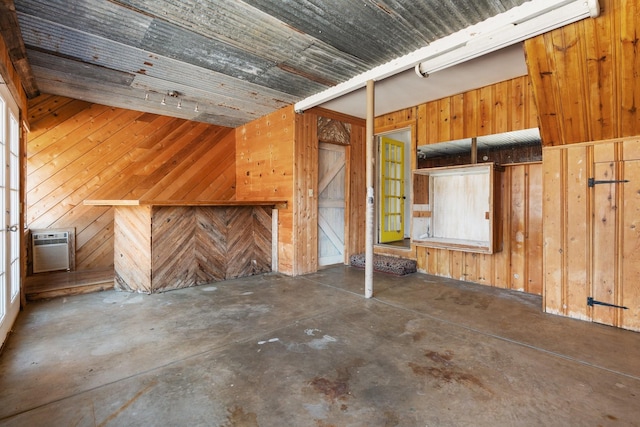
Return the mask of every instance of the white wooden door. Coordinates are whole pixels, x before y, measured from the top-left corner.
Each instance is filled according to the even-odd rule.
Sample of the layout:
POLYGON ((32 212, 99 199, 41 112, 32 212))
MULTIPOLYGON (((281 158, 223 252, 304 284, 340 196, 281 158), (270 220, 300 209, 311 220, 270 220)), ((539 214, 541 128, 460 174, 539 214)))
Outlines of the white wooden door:
POLYGON ((318 265, 322 266, 340 263, 344 263, 345 200, 345 146, 326 143, 319 143, 318 179, 318 265))
POLYGON ((19 115, 17 106, 3 83, 0 87, 0 163, 3 167, 0 176, 0 208, 3 213, 0 218, 0 339, 4 342, 18 314, 20 302, 20 240, 19 219, 19 184, 20 180, 19 167, 19 139, 20 133, 18 119, 19 115))

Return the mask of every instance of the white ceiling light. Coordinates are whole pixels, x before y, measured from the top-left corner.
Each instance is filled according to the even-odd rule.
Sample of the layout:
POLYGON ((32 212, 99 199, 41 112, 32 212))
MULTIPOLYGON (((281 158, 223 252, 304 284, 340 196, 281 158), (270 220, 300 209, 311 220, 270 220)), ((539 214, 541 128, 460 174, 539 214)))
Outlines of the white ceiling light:
POLYGON ((409 54, 372 69, 353 78, 303 100, 294 105, 295 111, 300 112, 340 97, 361 88, 370 80, 379 81, 414 67, 419 76, 423 76, 462 63, 527 39, 588 17, 598 17, 600 8, 597 0, 532 0, 519 6, 436 41, 409 54))

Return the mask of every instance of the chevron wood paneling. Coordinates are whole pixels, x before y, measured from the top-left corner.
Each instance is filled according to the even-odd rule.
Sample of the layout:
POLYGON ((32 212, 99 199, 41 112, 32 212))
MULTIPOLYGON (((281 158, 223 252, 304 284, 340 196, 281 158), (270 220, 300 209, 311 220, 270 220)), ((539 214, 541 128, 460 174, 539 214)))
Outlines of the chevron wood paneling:
POLYGON ((150 208, 146 206, 116 207, 116 285, 123 290, 150 293, 159 292, 263 273, 271 271, 272 248, 271 239, 271 208, 259 206, 225 207, 164 206, 150 208))
POLYGON ((149 250, 151 243, 151 225, 150 220, 151 210, 149 206, 136 206, 125 210, 116 210, 114 222, 115 228, 114 238, 115 244, 118 249, 114 268, 116 273, 115 282, 116 287, 122 290, 130 291, 134 290, 149 293, 151 292, 151 254, 149 250), (134 288, 131 284, 136 284, 134 288))
POLYGON ((197 280, 201 283, 224 280, 226 276, 227 260, 225 255, 227 234, 227 220, 226 209, 195 209, 197 230, 195 237, 195 261, 198 265, 197 274, 197 280))
POLYGON ((196 222, 195 208, 191 207, 153 207, 151 230, 152 236, 151 252, 152 260, 152 286, 153 292, 192 286, 196 284, 195 240, 196 222))
POLYGON ((57 96, 42 95, 29 102, 28 118, 31 128, 27 141, 26 222, 29 228, 61 228, 76 227, 76 269, 83 270, 113 266, 114 228, 114 208, 83 206, 84 199, 208 200, 235 200, 235 133, 232 129, 157 115, 110 107, 57 96))

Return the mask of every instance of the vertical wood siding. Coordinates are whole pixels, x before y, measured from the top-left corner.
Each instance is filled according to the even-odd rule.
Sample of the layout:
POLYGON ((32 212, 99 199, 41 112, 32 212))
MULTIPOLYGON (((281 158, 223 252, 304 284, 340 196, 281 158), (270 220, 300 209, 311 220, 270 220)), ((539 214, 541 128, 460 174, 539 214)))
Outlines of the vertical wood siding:
POLYGON ((640 64, 640 53, 637 48, 640 25, 640 4, 635 0, 600 0, 601 14, 598 18, 584 20, 525 41, 527 63, 539 113, 542 139, 546 148, 543 154, 544 196, 544 308, 548 312, 640 331, 640 311, 634 308, 640 303, 638 280, 638 244, 637 217, 638 205, 637 184, 633 183, 640 165, 637 136, 640 132, 640 88, 637 75, 640 64), (632 181, 627 184, 596 185, 593 189, 586 186, 589 177, 606 180, 623 177, 632 181), (604 302, 631 307, 627 310, 596 305, 591 307, 586 304, 587 296, 604 302))
MULTIPOLYGON (((278 270, 286 274, 295 275, 316 271, 318 266, 317 240, 318 192, 318 116, 325 113, 321 110, 313 110, 297 115, 291 107, 287 107, 236 129, 237 200, 255 199, 264 200, 287 200, 288 208, 279 210, 278 217, 278 270)), ((364 250, 362 223, 364 200, 361 183, 364 175, 364 125, 357 120, 355 126, 352 122, 351 141, 349 148, 348 172, 351 179, 347 200, 348 223, 352 226, 346 249, 349 254, 364 250)), ((351 120, 352 118, 337 116, 337 120, 351 120)))
POLYGON ((638 33, 640 26, 640 4, 635 0, 600 0, 602 14, 597 18, 583 20, 526 41, 525 46, 527 62, 540 117, 540 126, 543 144, 549 146, 620 138, 640 134, 640 88, 636 75, 640 65, 640 53, 637 49, 638 33))
POLYGON ((233 129, 89 103, 57 96, 43 95, 29 102, 29 120, 31 127, 27 142, 26 219, 29 228, 76 228, 76 270, 83 270, 113 266, 113 208, 83 206, 84 199, 210 200, 229 200, 235 198, 235 134, 233 129))
POLYGON ((516 290, 540 295, 542 291, 542 205, 541 164, 536 163, 517 165, 506 165, 505 172, 501 174, 502 207, 503 215, 502 227, 503 243, 502 250, 493 254, 480 254, 443 249, 416 247, 418 268, 427 273, 497 287, 516 290))
POLYGON ((295 234, 295 275, 308 273, 317 271, 318 265, 318 165, 319 158, 318 151, 318 117, 308 113, 296 116, 295 161, 295 181, 294 192, 295 214, 294 224, 295 234))
POLYGON ((287 208, 278 210, 278 271, 292 275, 296 273, 296 256, 294 218, 296 207, 294 192, 296 115, 292 107, 288 107, 236 128, 236 175, 237 187, 236 196, 237 200, 287 200, 287 208))
POLYGON ((640 178, 640 141, 637 137, 617 140, 545 148, 543 159, 544 201, 544 309, 548 312, 584 320, 588 320, 638 331, 640 327, 640 288, 639 284, 640 246, 640 178), (587 304, 588 296, 602 302, 628 307, 623 309, 587 304), (626 180, 630 182, 596 184, 592 188, 588 184, 588 178, 605 181, 626 180))
MULTIPOLYGON (((426 273, 537 294, 542 294, 542 168, 540 163, 507 165, 501 179, 502 209, 503 215, 502 228, 503 242, 502 251, 490 255, 469 253, 444 249, 434 249, 419 246, 415 248, 418 268, 426 273)), ((458 139, 537 127, 537 112, 529 78, 524 76, 424 104, 376 118, 376 130, 401 123, 416 123, 417 146, 458 139)))

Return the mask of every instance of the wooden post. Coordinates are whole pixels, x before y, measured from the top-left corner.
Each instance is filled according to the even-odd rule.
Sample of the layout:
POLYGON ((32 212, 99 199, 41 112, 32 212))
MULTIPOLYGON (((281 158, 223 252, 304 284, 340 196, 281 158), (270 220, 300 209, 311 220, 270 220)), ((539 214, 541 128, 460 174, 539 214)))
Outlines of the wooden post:
POLYGON ((365 298, 371 298, 373 295, 373 257, 374 235, 374 205, 375 201, 373 180, 375 156, 374 145, 374 80, 368 80, 366 88, 367 88, 366 143, 366 205, 365 258, 365 298))
POLYGON ((475 137, 473 137, 471 143, 471 164, 476 164, 477 162, 477 138, 475 137))
POLYGON ((279 272, 278 261, 278 216, 279 212, 278 209, 272 209, 272 251, 271 249, 272 256, 272 272, 279 272))

